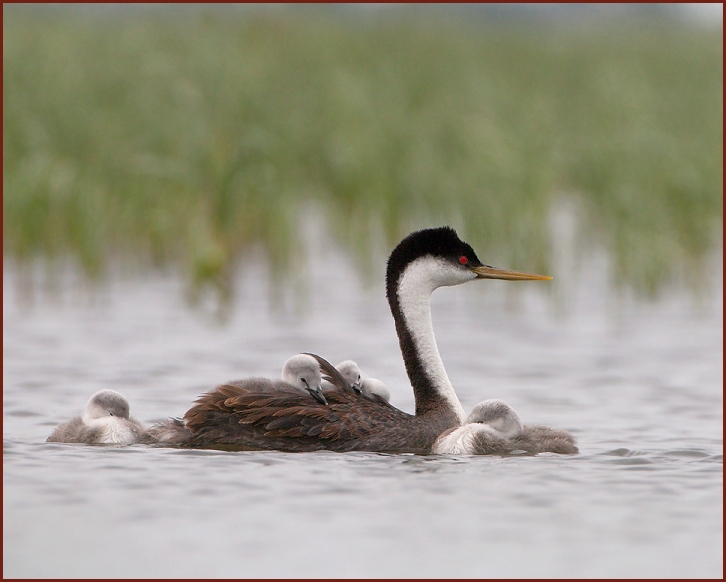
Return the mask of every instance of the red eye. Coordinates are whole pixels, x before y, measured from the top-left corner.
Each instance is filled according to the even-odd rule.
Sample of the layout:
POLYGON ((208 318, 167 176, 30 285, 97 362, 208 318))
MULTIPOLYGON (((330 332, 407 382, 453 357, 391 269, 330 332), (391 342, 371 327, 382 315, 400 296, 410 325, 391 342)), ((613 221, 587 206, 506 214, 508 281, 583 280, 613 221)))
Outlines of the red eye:
POLYGON ((466 265, 468 262, 468 258, 465 256, 461 256, 458 260, 461 265, 466 265))

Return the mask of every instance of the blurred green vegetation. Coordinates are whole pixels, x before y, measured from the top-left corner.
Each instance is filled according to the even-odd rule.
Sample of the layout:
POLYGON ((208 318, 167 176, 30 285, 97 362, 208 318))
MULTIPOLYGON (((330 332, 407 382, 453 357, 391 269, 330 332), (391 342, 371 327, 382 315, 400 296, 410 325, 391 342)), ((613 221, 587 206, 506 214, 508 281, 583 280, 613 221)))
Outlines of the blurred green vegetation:
POLYGON ((411 229, 447 223, 455 226, 487 262, 522 269, 550 271, 552 227, 547 214, 558 197, 571 197, 582 210, 578 249, 601 243, 613 254, 612 280, 651 297, 671 280, 699 281, 707 255, 722 242, 723 85, 722 31, 686 26, 657 15, 572 23, 499 22, 438 10, 391 9, 361 18, 323 9, 140 11, 89 14, 76 10, 32 10, 4 5, 3 42, 3 227, 4 256, 20 263, 72 256, 92 276, 102 276, 111 261, 185 269, 196 286, 210 283, 228 297, 232 272, 243 252, 260 242, 276 276, 285 276, 300 254, 306 207, 322 208, 331 234, 365 266, 381 234, 388 250, 411 229))

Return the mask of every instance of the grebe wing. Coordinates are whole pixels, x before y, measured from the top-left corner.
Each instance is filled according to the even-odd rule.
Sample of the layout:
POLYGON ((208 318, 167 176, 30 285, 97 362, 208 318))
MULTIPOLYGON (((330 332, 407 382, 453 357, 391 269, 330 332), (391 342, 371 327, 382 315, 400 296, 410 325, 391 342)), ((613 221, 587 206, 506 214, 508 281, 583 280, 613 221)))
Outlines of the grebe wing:
POLYGON ((332 364, 322 357, 312 353, 306 353, 304 354, 309 355, 316 359, 320 365, 321 371, 326 376, 322 377, 340 390, 350 392, 354 392, 347 380, 342 375, 332 364))

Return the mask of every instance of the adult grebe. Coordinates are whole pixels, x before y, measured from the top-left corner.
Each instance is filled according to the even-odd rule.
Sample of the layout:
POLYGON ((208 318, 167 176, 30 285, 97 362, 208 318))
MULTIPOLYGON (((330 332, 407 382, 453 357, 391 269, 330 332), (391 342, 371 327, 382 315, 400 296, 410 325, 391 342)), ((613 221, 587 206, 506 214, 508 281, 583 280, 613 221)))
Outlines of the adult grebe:
POLYGON ((336 365, 336 368, 346 380, 353 388, 358 390, 365 396, 369 398, 379 397, 386 401, 390 401, 390 392, 386 386, 382 381, 372 378, 364 378, 357 363, 351 360, 347 360, 336 365))
POLYGON ((322 358, 318 358, 322 369, 340 389, 326 392, 328 406, 313 401, 296 391, 260 391, 237 384, 224 384, 201 396, 185 414, 183 421, 173 420, 153 432, 163 437, 156 442, 196 448, 218 448, 230 450, 260 450, 313 451, 318 450, 429 453, 438 436, 449 428, 460 426, 467 419, 440 358, 433 332, 429 298, 437 287, 457 285, 477 279, 543 280, 549 277, 501 269, 481 264, 471 246, 460 240, 453 228, 442 227, 413 232, 401 241, 389 257, 386 276, 386 291, 406 369, 415 397, 415 415, 407 414, 380 399, 361 398, 354 392, 336 369, 322 358))
POLYGON ((143 425, 129 416, 129 405, 124 396, 114 390, 104 389, 94 394, 89 400, 85 407, 83 414, 57 427, 48 438, 46 442, 78 443, 93 444, 134 444, 145 430, 143 425))
POLYGON ((502 454, 514 451, 523 451, 528 453, 551 452, 566 454, 578 453, 574 438, 564 430, 534 425, 523 425, 515 410, 501 400, 490 399, 476 404, 464 425, 447 430, 438 437, 432 448, 432 454, 502 454))

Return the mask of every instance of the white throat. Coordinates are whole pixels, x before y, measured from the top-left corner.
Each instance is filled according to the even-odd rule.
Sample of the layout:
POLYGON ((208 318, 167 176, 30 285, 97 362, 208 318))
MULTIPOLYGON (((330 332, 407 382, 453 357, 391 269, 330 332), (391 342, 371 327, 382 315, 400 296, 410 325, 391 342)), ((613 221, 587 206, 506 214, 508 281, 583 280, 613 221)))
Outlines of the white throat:
POLYGON ((405 324, 412 336, 424 371, 441 397, 446 401, 462 423, 466 420, 466 415, 446 372, 438 350, 433 330, 431 315, 430 296, 437 287, 457 285, 473 280, 477 275, 457 268, 442 260, 427 255, 412 261, 406 268, 398 283, 398 297, 405 324))
POLYGON ((124 419, 112 416, 105 416, 101 418, 94 418, 84 413, 82 420, 84 424, 90 428, 96 428, 102 431, 100 442, 111 444, 130 444, 136 441, 138 436, 135 431, 132 423, 124 419))

